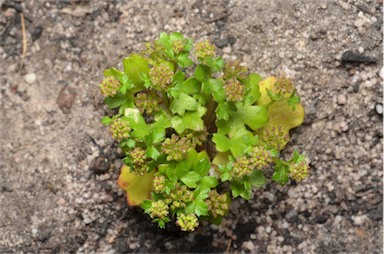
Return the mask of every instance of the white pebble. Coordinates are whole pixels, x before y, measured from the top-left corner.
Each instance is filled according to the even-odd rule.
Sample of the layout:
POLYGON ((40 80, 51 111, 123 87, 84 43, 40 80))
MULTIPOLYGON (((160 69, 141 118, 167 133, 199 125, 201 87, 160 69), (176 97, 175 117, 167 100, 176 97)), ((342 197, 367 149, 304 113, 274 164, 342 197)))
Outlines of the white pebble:
POLYGON ((365 24, 365 20, 360 18, 361 19, 357 19, 354 23, 354 25, 358 28, 364 27, 362 26, 365 24))
POLYGON ((24 78, 27 83, 30 84, 34 83, 36 81, 37 77, 35 73, 30 73, 26 75, 25 74, 24 78))
POLYGON ((381 115, 383 114, 383 105, 381 104, 376 104, 375 107, 377 113, 381 115))
POLYGON ((337 102, 339 105, 343 105, 346 104, 347 100, 347 97, 343 94, 339 94, 337 98, 337 102))
POLYGON ((247 241, 243 243, 244 248, 248 249, 249 251, 253 251, 255 247, 252 241, 247 241))

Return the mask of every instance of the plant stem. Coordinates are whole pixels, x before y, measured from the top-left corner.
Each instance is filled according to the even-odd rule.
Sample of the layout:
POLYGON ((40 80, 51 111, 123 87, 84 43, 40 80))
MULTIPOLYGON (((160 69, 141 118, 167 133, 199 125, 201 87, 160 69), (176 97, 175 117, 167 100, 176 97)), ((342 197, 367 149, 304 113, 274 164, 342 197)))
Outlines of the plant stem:
POLYGON ((169 101, 167 94, 164 90, 162 93, 162 98, 165 108, 167 112, 167 113, 171 114, 170 108, 169 101))
POLYGON ((207 112, 204 119, 204 123, 207 128, 212 124, 215 119, 215 114, 214 112, 217 106, 217 104, 213 99, 211 95, 210 97, 208 100, 209 100, 206 106, 207 108, 207 112))

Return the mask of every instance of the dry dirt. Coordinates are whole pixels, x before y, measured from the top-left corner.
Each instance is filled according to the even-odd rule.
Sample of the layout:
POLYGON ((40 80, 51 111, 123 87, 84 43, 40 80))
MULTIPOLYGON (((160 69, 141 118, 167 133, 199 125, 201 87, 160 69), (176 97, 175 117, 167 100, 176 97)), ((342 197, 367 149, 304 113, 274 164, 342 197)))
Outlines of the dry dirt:
POLYGON ((327 253, 383 253, 383 189, 382 154, 383 150, 382 107, 383 77, 382 35, 383 11, 381 0, 342 0, 328 1, 284 0, 168 1, 101 1, 71 0, 42 1, 0 0, 0 130, 1 155, 0 168, 0 253, 68 253, 178 252, 327 253), (264 76, 285 73, 294 79, 307 112, 305 123, 293 133, 287 154, 296 149, 304 152, 311 160, 311 177, 302 184, 280 187, 272 183, 255 192, 254 198, 248 202, 235 200, 228 217, 220 227, 204 224, 195 233, 180 233, 172 227, 166 230, 157 229, 140 209, 126 207, 124 195, 116 185, 121 156, 106 128, 99 121, 105 110, 98 89, 104 69, 120 65, 121 58, 143 47, 144 42, 155 39, 161 31, 180 31, 190 38, 208 38, 217 45, 219 53, 227 58, 238 59, 247 64, 251 70, 264 76), (27 50, 24 58, 21 14, 25 17, 27 50))

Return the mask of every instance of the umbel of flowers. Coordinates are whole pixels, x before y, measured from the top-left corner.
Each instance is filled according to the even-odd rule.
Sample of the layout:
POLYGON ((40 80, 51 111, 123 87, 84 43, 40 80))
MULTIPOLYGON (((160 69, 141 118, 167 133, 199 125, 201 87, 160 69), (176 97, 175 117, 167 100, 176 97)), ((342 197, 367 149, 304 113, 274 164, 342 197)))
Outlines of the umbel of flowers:
POLYGON ((118 181, 119 186, 126 191, 128 204, 133 205, 140 205, 153 221, 163 228, 173 219, 182 231, 194 231, 203 219, 219 224, 228 211, 231 201, 235 198, 252 199, 253 188, 262 188, 269 180, 284 185, 291 181, 300 182, 307 178, 309 172, 307 159, 296 151, 289 160, 280 159, 280 154, 290 139, 289 131, 303 123, 304 111, 292 80, 286 77, 270 77, 263 79, 258 73, 249 73, 247 68, 238 61, 226 62, 216 54, 214 45, 207 40, 195 42, 179 33, 162 33, 156 41, 147 44, 147 49, 139 53, 134 53, 123 59, 123 71, 113 68, 105 70, 103 80, 100 85, 100 92, 105 98, 105 104, 114 109, 115 114, 103 117, 102 122, 109 126, 112 136, 119 144, 126 156, 118 181))

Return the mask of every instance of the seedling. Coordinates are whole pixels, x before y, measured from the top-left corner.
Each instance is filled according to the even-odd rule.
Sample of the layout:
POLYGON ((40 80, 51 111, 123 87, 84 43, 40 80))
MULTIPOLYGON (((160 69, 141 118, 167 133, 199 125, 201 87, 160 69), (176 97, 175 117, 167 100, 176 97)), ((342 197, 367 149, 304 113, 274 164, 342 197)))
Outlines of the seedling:
POLYGON ((100 85, 101 92, 105 97, 105 102, 111 109, 115 109, 115 115, 103 117, 102 121, 105 125, 109 125, 112 135, 126 155, 118 182, 119 186, 126 191, 129 205, 142 207, 147 214, 162 228, 173 218, 183 231, 194 231, 198 226, 200 220, 206 219, 218 225, 227 213, 231 200, 240 197, 247 200, 252 198, 252 189, 264 186, 269 176, 273 182, 284 185, 291 180, 298 182, 304 180, 308 174, 308 165, 304 156, 295 151, 290 160, 286 161, 280 158, 280 154, 290 139, 289 130, 302 124, 304 116, 304 111, 292 81, 285 77, 270 77, 263 79, 258 73, 249 73, 246 67, 237 62, 226 62, 221 57, 216 55, 214 45, 205 40, 196 43, 179 33, 161 33, 160 38, 152 43, 147 43, 145 52, 135 53, 123 59, 123 72, 114 68, 105 70, 104 79, 100 85))

